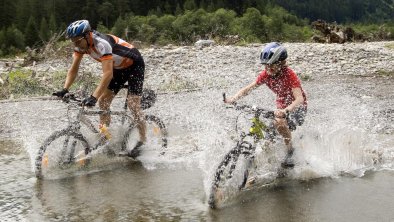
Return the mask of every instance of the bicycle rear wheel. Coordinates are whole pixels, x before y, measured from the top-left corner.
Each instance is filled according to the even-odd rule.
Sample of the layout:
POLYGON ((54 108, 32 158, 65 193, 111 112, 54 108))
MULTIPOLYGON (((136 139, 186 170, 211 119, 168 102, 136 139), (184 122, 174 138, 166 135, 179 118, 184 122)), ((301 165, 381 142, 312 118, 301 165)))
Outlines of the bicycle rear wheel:
POLYGON ((51 170, 62 168, 69 166, 73 163, 77 162, 81 165, 87 164, 86 159, 82 157, 86 155, 90 152, 90 147, 85 137, 81 134, 73 132, 68 129, 57 131, 47 138, 43 144, 39 149, 38 153, 35 160, 35 173, 37 178, 42 178, 51 172, 51 170))
POLYGON ((249 175, 249 171, 253 158, 252 152, 253 146, 249 143, 244 141, 238 144, 225 155, 222 161, 218 166, 215 172, 210 190, 209 196, 208 203, 211 208, 216 208, 227 199, 232 198, 230 197, 235 196, 238 191, 244 187, 246 182, 249 175))
MULTIPOLYGON (((153 115, 147 115, 145 116, 146 126, 147 146, 154 148, 156 148, 160 150, 160 154, 164 154, 166 150, 168 143, 168 134, 167 129, 164 123, 157 117, 153 115)), ((122 145, 122 150, 127 150, 129 151, 133 149, 136 144, 138 139, 138 134, 134 140, 133 139, 132 132, 135 128, 135 125, 131 125, 127 131, 126 132, 122 145)))

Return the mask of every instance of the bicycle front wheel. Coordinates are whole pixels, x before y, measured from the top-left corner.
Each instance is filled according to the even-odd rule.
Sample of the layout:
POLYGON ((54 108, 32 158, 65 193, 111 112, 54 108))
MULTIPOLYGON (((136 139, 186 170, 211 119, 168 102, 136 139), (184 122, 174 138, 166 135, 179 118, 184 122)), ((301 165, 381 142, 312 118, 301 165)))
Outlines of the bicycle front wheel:
POLYGON ((226 200, 236 195, 237 192, 244 187, 246 182, 249 175, 249 172, 253 157, 251 152, 252 148, 251 144, 247 142, 242 142, 228 152, 224 157, 222 161, 218 166, 215 171, 213 178, 212 184, 209 195, 208 203, 211 208, 216 208, 226 200))
POLYGON ((77 162, 81 165, 85 165, 87 163, 84 157, 90 152, 90 148, 89 144, 86 139, 82 134, 73 132, 68 129, 57 131, 47 138, 43 144, 39 149, 38 153, 35 160, 35 171, 36 177, 40 179, 44 177, 49 174, 52 170, 57 169, 64 167, 69 166, 73 163, 77 162))

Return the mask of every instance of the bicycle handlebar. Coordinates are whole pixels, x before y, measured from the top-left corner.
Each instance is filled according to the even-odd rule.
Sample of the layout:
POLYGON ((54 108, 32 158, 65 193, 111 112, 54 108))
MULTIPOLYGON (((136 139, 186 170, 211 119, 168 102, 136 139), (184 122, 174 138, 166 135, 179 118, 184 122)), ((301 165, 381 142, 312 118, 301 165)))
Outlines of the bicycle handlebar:
MULTIPOLYGON (((235 102, 231 103, 231 104, 235 110, 240 110, 248 112, 253 113, 258 116, 262 115, 265 118, 274 118, 274 111, 261 108, 255 106, 245 105, 237 105, 237 103, 235 102)), ((226 95, 227 94, 223 93, 223 100, 225 103, 226 99, 226 95)))

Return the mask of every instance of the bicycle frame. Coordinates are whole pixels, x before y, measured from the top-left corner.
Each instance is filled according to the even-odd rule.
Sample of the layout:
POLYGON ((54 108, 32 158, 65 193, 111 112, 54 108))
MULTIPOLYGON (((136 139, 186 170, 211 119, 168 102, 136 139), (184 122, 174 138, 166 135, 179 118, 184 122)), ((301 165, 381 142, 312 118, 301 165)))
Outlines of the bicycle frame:
POLYGON ((273 117, 273 113, 272 111, 268 111, 264 109, 248 106, 247 105, 239 106, 235 105, 234 108, 237 110, 242 110, 251 113, 253 113, 253 117, 250 121, 251 125, 247 133, 245 132, 241 132, 239 141, 238 141, 237 145, 239 145, 243 143, 248 143, 248 146, 251 147, 251 152, 252 150, 254 151, 255 144, 257 144, 260 140, 265 139, 272 129, 263 121, 259 118, 261 117, 262 113, 265 118, 271 118, 273 117), (244 141, 245 138, 249 136, 253 138, 253 144, 250 143, 246 141, 244 141))
MULTIPOLYGON (((121 119, 121 125, 125 124, 127 128, 121 140, 121 152, 126 150, 134 144, 128 143, 132 130, 135 129, 137 123, 127 109, 127 96, 122 110, 114 111, 109 111, 94 109, 94 110, 81 106, 81 99, 77 98, 73 94, 69 94, 62 100, 68 104, 67 110, 68 126, 64 129, 58 130, 52 133, 43 143, 40 147, 36 159, 36 178, 43 178, 43 165, 46 170, 49 162, 54 163, 58 165, 65 166, 71 163, 77 162, 83 165, 89 164, 91 156, 90 153, 95 150, 99 151, 102 147, 108 156, 118 155, 112 149, 107 150, 108 139, 105 134, 101 134, 96 126, 92 122, 88 116, 92 116, 106 114, 119 116, 121 119), (97 141, 92 143, 87 140, 82 129, 82 125, 86 126, 87 130, 99 136, 97 141), (56 150, 60 149, 59 145, 62 147, 60 156, 56 154, 56 150), (71 114, 72 110, 76 111, 71 114)), ((163 149, 167 148, 167 132, 165 124, 157 117, 153 115, 147 114, 144 119, 153 127, 155 136, 152 144, 158 144, 163 149)), ((143 92, 142 103, 145 101, 143 109, 151 108, 155 101, 155 93, 151 90, 147 90, 147 92, 143 92)), ((160 155, 164 155, 165 151, 161 150, 160 155)))
MULTIPOLYGON (((127 119, 130 124, 129 127, 133 127, 134 122, 132 117, 131 116, 127 114, 127 97, 124 106, 124 110, 120 111, 116 111, 94 110, 89 110, 85 107, 80 105, 80 99, 78 99, 72 96, 68 97, 64 101, 71 104, 69 105, 67 113, 73 108, 74 108, 78 109, 78 113, 75 119, 77 120, 71 122, 69 113, 68 116, 69 121, 67 128, 70 132, 80 133, 81 126, 81 122, 85 125, 94 133, 98 133, 97 129, 86 116, 103 115, 101 114, 117 115, 122 117, 122 124, 127 119)), ((98 142, 92 146, 90 151, 97 149, 100 145, 100 141, 98 142)))

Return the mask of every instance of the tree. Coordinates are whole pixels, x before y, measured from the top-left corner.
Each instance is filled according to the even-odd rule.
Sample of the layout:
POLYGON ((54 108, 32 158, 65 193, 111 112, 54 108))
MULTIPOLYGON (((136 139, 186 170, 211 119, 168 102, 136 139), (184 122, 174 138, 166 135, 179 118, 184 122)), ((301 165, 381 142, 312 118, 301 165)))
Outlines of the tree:
POLYGON ((49 31, 47 22, 45 18, 43 17, 40 23, 40 27, 39 36, 41 40, 41 41, 46 42, 49 40, 50 36, 50 31, 49 31))
POLYGON ((176 18, 172 15, 164 15, 157 20, 156 27, 158 35, 158 39, 156 40, 160 43, 158 44, 165 44, 173 41, 177 38, 174 36, 174 32, 173 27, 172 25, 176 18))
POLYGON ((266 40, 267 36, 267 32, 264 21, 263 20, 260 12, 255 8, 250 8, 245 11, 247 12, 242 16, 242 17, 235 20, 233 26, 233 31, 240 34, 240 36, 247 40, 249 42, 263 41, 266 40))
POLYGON ((194 0, 186 0, 183 6, 184 9, 187 10, 193 11, 194 10, 197 8, 196 4, 194 0))
POLYGON ((178 2, 177 4, 175 12, 175 15, 181 15, 183 13, 182 9, 179 4, 178 2))
POLYGON ((224 36, 230 32, 230 26, 233 21, 234 21, 236 17, 236 13, 232 10, 218 9, 216 12, 212 13, 212 17, 208 20, 212 21, 210 23, 211 27, 210 28, 210 32, 214 35, 220 36, 224 36))
POLYGON ((167 0, 164 5, 164 13, 167 14, 172 14, 172 8, 169 2, 167 0))
POLYGON ((31 47, 34 46, 35 43, 39 41, 39 35, 37 31, 37 25, 33 17, 31 15, 26 26, 25 33, 25 41, 26 45, 31 47))
POLYGON ((14 16, 16 9, 16 1, 12 1, 2 0, 0 2, 0 28, 3 27, 8 27, 12 25, 15 21, 14 20, 14 16))
POLYGON ((43 0, 25 0, 29 2, 30 2, 30 6, 29 15, 33 17, 36 22, 40 21, 42 17, 45 17, 45 14, 43 4, 44 3, 43 0))
POLYGON ((105 20, 106 27, 109 27, 109 25, 108 21, 109 17, 114 10, 114 6, 110 3, 107 1, 100 5, 100 8, 99 6, 98 11, 102 18, 106 19, 105 20))
POLYGON ((30 9, 29 1, 18 1, 17 4, 16 16, 16 20, 17 28, 20 30, 24 30, 29 19, 30 12, 29 7, 30 9))
POLYGON ((51 37, 58 32, 59 29, 58 28, 56 24, 56 19, 54 14, 52 13, 50 17, 49 23, 48 27, 49 25, 49 29, 50 37, 51 37))
POLYGON ((15 53, 9 50, 13 48, 21 50, 25 47, 25 42, 23 33, 14 25, 13 25, 9 27, 8 27, 5 33, 5 36, 4 43, 7 48, 6 51, 7 55, 9 53, 15 53))
POLYGON ((116 0, 114 5, 115 7, 115 9, 117 13, 116 13, 117 15, 122 17, 125 16, 126 13, 130 11, 129 3, 128 2, 130 1, 126 0, 116 0))
POLYGON ((111 31, 113 34, 117 36, 122 38, 126 38, 127 41, 127 22, 119 16, 114 25, 111 31))
MULTIPOLYGON (((100 7, 96 0, 87 0, 86 4, 82 11, 83 11, 84 16, 77 18, 78 20, 83 18, 87 18, 93 28, 95 28, 99 21, 100 13, 98 13, 97 9, 101 10, 100 9, 100 7)), ((75 20, 74 18, 73 20, 75 20)))

